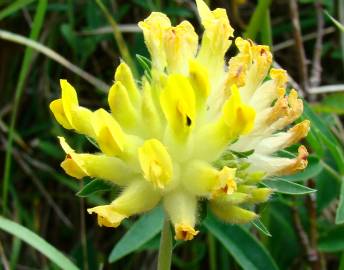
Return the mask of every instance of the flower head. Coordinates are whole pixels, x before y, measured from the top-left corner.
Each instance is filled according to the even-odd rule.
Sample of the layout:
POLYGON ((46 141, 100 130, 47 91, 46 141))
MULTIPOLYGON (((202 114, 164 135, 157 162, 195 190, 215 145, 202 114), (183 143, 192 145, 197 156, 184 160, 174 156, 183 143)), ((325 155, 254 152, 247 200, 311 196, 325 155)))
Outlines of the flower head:
POLYGON ((109 204, 88 209, 89 213, 97 213, 99 226, 118 227, 123 219, 150 210, 161 202, 175 229, 175 239, 180 240, 190 240, 199 233, 196 229, 198 202, 207 199, 215 215, 227 222, 234 223, 248 223, 258 216, 252 211, 253 205, 267 201, 273 190, 256 185, 266 176, 291 174, 307 166, 307 149, 300 145, 298 157, 292 158, 278 157, 276 153, 305 137, 309 129, 309 121, 304 121, 286 130, 302 113, 304 107, 295 90, 286 95, 287 74, 284 70, 271 68, 272 56, 269 47, 255 44, 239 37, 234 40, 239 53, 225 63, 225 54, 232 42, 233 32, 224 9, 210 10, 202 0, 195 0, 204 30, 200 48, 198 37, 190 23, 185 21, 174 27, 166 15, 154 12, 140 24, 151 57, 152 65, 149 77, 143 76, 139 85, 134 79, 130 69, 124 62, 116 70, 114 85, 109 90, 108 101, 111 112, 103 109, 92 111, 79 105, 75 89, 65 80, 61 80, 62 97, 52 102, 50 107, 56 119, 62 126, 92 138, 97 142, 100 152, 95 154, 77 153, 60 137, 60 143, 66 154, 66 158, 61 165, 66 173, 78 179, 87 176, 101 178, 122 187, 122 193, 109 204), (239 153, 249 153, 244 157, 239 153))

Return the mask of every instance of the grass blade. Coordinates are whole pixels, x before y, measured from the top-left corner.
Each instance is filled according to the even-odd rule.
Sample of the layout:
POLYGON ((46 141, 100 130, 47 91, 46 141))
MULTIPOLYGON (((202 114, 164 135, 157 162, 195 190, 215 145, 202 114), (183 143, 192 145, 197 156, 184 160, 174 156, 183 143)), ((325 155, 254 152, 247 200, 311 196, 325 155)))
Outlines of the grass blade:
POLYGON ((0 39, 2 39, 24 45, 33 49, 43 54, 65 67, 85 80, 98 89, 105 93, 108 93, 109 86, 104 82, 98 79, 92 75, 81 69, 53 50, 43 45, 36 41, 14 33, 0 29, 0 39))
POLYGON ((104 14, 111 26, 113 30, 114 37, 116 41, 121 55, 126 63, 128 64, 132 71, 135 77, 139 76, 134 62, 131 56, 128 48, 116 21, 114 19, 106 7, 103 3, 102 0, 96 0, 96 2, 104 14))
POLYGON ((37 0, 18 0, 16 1, 2 10, 0 12, 0 20, 2 20, 11 15, 20 9, 37 0))
MULTIPOLYGON (((21 98, 27 74, 28 74, 33 52, 32 48, 26 48, 22 65, 20 70, 19 77, 15 92, 15 96, 14 101, 10 124, 8 140, 6 149, 6 153, 4 169, 3 184, 3 195, 2 202, 3 212, 5 212, 7 208, 8 188, 9 184, 11 167, 12 155, 12 148, 14 136, 14 130, 19 103, 21 98)), ((34 19, 30 35, 30 39, 36 40, 40 32, 44 19, 47 7, 47 0, 40 0, 38 4, 36 13, 34 19)))
POLYGON ((33 232, 19 224, 12 221, 1 216, 0 217, 0 229, 17 237, 39 251, 43 254, 62 269, 78 270, 78 268, 66 257, 58 250, 47 242, 42 238, 33 232))

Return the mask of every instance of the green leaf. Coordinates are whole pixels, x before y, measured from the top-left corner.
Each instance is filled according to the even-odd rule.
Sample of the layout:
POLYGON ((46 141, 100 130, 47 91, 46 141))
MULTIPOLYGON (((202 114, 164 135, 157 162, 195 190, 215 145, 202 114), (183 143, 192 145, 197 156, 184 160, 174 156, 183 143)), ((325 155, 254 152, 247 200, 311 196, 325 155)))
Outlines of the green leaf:
POLYGON ((280 177, 279 178, 290 181, 305 181, 310 179, 313 178, 319 174, 320 174, 323 169, 322 163, 320 161, 318 157, 314 156, 310 156, 308 159, 308 163, 307 167, 303 171, 293 175, 280 177))
POLYGON ((314 105, 312 105, 313 109, 317 112, 333 113, 337 114, 342 115, 344 114, 344 93, 336 93, 332 94, 328 94, 321 102, 314 105))
POLYGON ((255 40, 258 33, 258 32, 262 30, 261 27, 262 23, 260 22, 264 22, 266 17, 268 13, 269 7, 271 3, 271 0, 260 0, 251 18, 248 26, 244 35, 245 38, 249 38, 255 40))
POLYGON ((318 245, 319 250, 323 252, 334 252, 343 251, 344 249, 344 226, 338 226, 328 231, 319 238, 318 245))
POLYGON ((250 150, 242 152, 238 152, 231 150, 231 152, 237 156, 239 158, 246 158, 253 154, 254 153, 254 149, 250 150))
POLYGON ((74 270, 79 268, 72 263, 72 261, 66 257, 58 250, 47 242, 42 238, 33 232, 19 224, 10 220, 0 216, 0 229, 17 237, 39 251, 57 265, 62 269, 67 269, 74 270))
POLYGON ((227 250, 233 257, 236 261, 243 269, 256 270, 274 270, 279 269, 271 256, 262 244, 256 239, 248 232, 241 227, 236 225, 232 225, 221 223, 214 216, 210 215, 203 221, 205 226, 218 240, 227 250))
POLYGON ((255 220, 251 222, 255 227, 265 235, 271 237, 271 235, 269 231, 263 223, 258 217, 256 220, 255 218, 255 220))
POLYGON ((325 124, 323 120, 314 113, 310 107, 307 102, 304 101, 304 113, 303 118, 309 119, 311 122, 311 133, 314 138, 310 142, 307 137, 307 139, 310 143, 313 149, 314 148, 318 155, 323 155, 324 149, 320 149, 323 145, 327 147, 337 164, 338 169, 340 173, 344 174, 344 154, 342 150, 342 145, 338 141, 331 131, 329 127, 325 124))
POLYGON ((336 213, 336 217, 335 222, 336 224, 340 224, 344 223, 344 181, 342 181, 341 185, 341 189, 340 193, 339 204, 336 213))
POLYGON ((115 246, 111 252, 109 258, 109 262, 112 263, 131 253, 135 251, 149 241, 156 235, 161 231, 164 217, 162 207, 158 207, 150 212, 143 215, 128 231, 120 240, 115 246))
POLYGON ((269 180, 265 180, 261 183, 264 185, 275 190, 275 192, 284 194, 297 195, 302 195, 310 193, 316 192, 316 190, 310 188, 296 183, 279 178, 274 178, 269 180))
POLYGON ((98 179, 94 179, 83 187, 81 190, 76 193, 77 196, 82 197, 87 197, 97 192, 103 191, 107 191, 111 189, 112 187, 110 184, 103 180, 98 179))
POLYGON ((326 145, 328 148, 337 165, 337 168, 340 173, 340 174, 344 175, 344 155, 342 146, 336 141, 338 140, 333 141, 322 133, 319 133, 319 136, 326 145))

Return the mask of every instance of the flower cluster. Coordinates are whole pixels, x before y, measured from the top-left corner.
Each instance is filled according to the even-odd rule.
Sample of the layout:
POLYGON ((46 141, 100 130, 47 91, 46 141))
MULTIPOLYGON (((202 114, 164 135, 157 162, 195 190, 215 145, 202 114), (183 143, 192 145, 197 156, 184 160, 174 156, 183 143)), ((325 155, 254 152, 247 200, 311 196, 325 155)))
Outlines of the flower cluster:
POLYGON ((258 185, 264 177, 291 174, 306 167, 308 153, 304 146, 299 146, 297 158, 278 157, 276 153, 306 137, 310 122, 306 120, 286 130, 302 113, 303 105, 295 90, 286 93, 287 74, 284 70, 271 68, 272 56, 269 47, 255 44, 251 41, 239 37, 234 40, 239 53, 226 62, 225 55, 232 42, 233 32, 224 9, 210 10, 202 0, 195 0, 204 30, 201 42, 192 25, 187 20, 174 27, 166 15, 154 12, 138 25, 143 31, 145 42, 151 56, 151 70, 137 83, 129 67, 123 61, 115 72, 115 81, 109 91, 108 101, 111 112, 103 109, 92 111, 79 105, 75 89, 65 80, 61 80, 62 97, 50 103, 50 108, 58 122, 64 127, 93 138, 99 146, 100 154, 76 153, 61 137, 60 142, 67 156, 61 165, 66 173, 78 179, 88 176, 100 178, 122 187, 122 193, 109 204, 88 209, 89 213, 97 213, 99 226, 117 227, 123 219, 148 211, 161 202, 174 227, 176 240, 191 240, 198 233, 196 229, 198 202, 207 199, 214 214, 228 223, 247 223, 258 217, 252 210, 254 205, 268 200, 272 190, 258 185))

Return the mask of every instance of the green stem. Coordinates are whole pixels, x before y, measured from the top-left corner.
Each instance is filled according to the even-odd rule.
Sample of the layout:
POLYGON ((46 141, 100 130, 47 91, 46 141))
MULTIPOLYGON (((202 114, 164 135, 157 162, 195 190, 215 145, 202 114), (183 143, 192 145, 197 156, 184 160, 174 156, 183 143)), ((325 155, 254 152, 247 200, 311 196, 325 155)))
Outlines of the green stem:
POLYGON ((209 232, 207 236, 209 251, 209 264, 210 270, 215 270, 217 269, 216 256, 216 244, 214 236, 210 233, 209 232))
POLYGON ((131 56, 128 48, 120 30, 117 23, 112 16, 110 12, 103 3, 102 0, 95 0, 101 10, 112 27, 115 40, 117 43, 121 56, 131 69, 133 73, 134 77, 138 78, 138 73, 134 62, 131 56))
POLYGON ((160 244, 158 258, 158 270, 170 270, 171 268, 172 248, 172 238, 169 221, 166 217, 164 223, 163 228, 161 234, 160 244))

